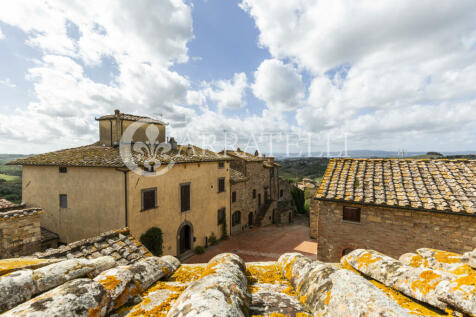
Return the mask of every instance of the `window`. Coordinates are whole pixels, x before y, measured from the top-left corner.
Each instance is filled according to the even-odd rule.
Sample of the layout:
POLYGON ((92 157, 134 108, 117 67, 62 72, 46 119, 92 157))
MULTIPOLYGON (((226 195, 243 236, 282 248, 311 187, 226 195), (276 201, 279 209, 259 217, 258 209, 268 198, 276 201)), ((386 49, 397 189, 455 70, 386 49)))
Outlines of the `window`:
POLYGON ((233 226, 237 225, 241 223, 241 212, 239 211, 235 211, 232 215, 232 226, 233 226))
POLYGON ((221 193, 221 192, 225 192, 225 178, 219 178, 218 181, 218 192, 221 193))
POLYGON ((283 190, 281 188, 280 193, 280 197, 283 197, 283 190))
POLYGON ((67 195, 65 194, 60 194, 59 197, 59 202, 60 208, 68 208, 67 197, 67 195))
POLYGON ((156 188, 153 188, 149 189, 143 189, 142 192, 142 211, 148 210, 149 209, 153 209, 157 207, 157 190, 156 188))
POLYGON ((232 202, 236 202, 236 192, 234 192, 236 191, 232 192, 232 202))
POLYGON ((220 225, 224 223, 225 223, 226 215, 225 217, 226 208, 222 208, 218 210, 218 225, 220 225))
POLYGON ((218 168, 221 168, 219 169, 224 168, 224 162, 219 162, 218 164, 218 168))
POLYGON ((274 168, 271 168, 270 171, 270 176, 273 177, 274 175, 274 168))
POLYGON ((256 197, 256 189, 253 189, 253 199, 257 198, 256 197))
POLYGON ((184 212, 190 210, 190 184, 181 184, 180 187, 181 207, 181 212, 184 212))
POLYGON ((67 167, 59 167, 59 173, 67 173, 67 167))
POLYGON ((343 220, 352 222, 356 222, 360 223, 360 215, 361 209, 356 207, 348 207, 344 206, 343 209, 343 220))

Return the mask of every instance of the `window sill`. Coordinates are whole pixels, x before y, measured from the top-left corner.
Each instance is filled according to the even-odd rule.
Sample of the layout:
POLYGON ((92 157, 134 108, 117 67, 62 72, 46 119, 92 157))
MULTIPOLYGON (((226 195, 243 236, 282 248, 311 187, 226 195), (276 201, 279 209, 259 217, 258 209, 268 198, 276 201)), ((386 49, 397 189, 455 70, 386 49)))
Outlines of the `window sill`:
POLYGON ((160 206, 156 206, 156 207, 144 209, 141 209, 140 212, 150 211, 151 210, 158 209, 159 207, 160 206))
POLYGON ((342 220, 341 223, 352 224, 359 224, 360 226, 361 222, 346 220, 342 220))

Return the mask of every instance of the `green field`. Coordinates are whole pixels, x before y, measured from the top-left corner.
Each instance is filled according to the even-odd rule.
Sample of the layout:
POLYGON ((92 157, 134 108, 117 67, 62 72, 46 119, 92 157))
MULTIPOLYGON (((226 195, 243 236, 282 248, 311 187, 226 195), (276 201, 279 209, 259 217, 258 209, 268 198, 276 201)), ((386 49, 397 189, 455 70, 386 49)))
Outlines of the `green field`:
POLYGON ((7 182, 21 182, 21 177, 16 175, 14 175, 0 174, 0 179, 2 179, 6 181, 7 182))
POLYGON ((0 198, 4 198, 11 201, 15 203, 20 203, 22 199, 22 191, 21 180, 22 170, 20 166, 10 166, 5 164, 11 161, 16 158, 24 157, 21 155, 0 154, 0 198))

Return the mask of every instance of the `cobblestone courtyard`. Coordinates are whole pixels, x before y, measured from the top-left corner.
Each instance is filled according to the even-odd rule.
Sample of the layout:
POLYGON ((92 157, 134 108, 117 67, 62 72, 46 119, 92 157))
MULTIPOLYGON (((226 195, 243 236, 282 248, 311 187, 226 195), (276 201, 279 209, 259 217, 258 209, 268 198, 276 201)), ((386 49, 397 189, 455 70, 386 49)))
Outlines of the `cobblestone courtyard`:
POLYGON ((258 261, 273 261, 278 259, 281 254, 288 252, 299 252, 315 260, 317 252, 317 244, 315 240, 309 238, 309 228, 306 217, 297 216, 293 224, 280 226, 274 225, 251 229, 242 233, 234 235, 227 240, 219 242, 217 245, 209 247, 204 254, 198 255, 194 255, 183 262, 186 263, 206 263, 215 255, 226 252, 232 252, 238 254, 245 262, 258 261))

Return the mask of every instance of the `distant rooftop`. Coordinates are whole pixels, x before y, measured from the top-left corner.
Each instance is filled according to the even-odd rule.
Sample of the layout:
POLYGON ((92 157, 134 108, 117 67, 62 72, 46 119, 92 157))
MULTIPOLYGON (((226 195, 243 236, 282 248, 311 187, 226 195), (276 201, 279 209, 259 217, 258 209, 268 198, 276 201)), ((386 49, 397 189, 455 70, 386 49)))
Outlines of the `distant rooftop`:
POLYGON ((453 160, 403 159, 331 159, 316 194, 316 199, 402 208, 452 213, 476 216, 476 160, 453 160))
POLYGON ((95 119, 98 121, 105 120, 109 120, 116 119, 117 114, 118 115, 120 120, 135 121, 143 120, 144 122, 151 123, 155 123, 163 125, 167 125, 167 123, 163 122, 163 121, 145 116, 141 116, 137 115, 122 113, 118 111, 120 110, 115 110, 118 112, 115 114, 105 115, 95 119))

